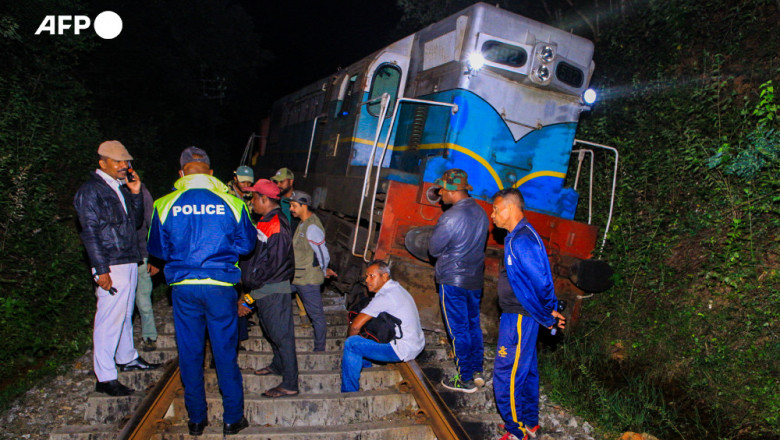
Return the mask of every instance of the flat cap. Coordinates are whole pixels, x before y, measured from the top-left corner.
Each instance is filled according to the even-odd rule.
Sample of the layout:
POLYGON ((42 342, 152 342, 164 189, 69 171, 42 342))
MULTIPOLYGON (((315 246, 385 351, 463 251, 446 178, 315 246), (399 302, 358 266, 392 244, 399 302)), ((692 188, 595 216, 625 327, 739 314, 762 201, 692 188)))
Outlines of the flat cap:
POLYGON ((114 140, 105 141, 99 145, 98 152, 97 150, 98 155, 112 159, 118 161, 124 161, 133 160, 133 157, 129 153, 125 147, 121 142, 114 140))

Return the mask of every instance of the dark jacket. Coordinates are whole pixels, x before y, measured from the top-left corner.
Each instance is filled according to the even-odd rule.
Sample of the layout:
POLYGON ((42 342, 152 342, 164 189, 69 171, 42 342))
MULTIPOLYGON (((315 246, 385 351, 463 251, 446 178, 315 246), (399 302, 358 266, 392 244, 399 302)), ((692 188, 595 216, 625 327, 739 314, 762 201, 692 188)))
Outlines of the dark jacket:
POLYGON ((484 274, 485 246, 488 232, 488 219, 485 212, 474 199, 469 197, 457 202, 441 215, 434 229, 429 245, 429 253, 437 259, 435 267, 436 281, 441 284, 450 285, 470 290, 482 289, 484 274))
POLYGON ((293 277, 295 268, 290 227, 280 208, 276 208, 261 218, 257 225, 258 235, 258 241, 254 251, 247 260, 241 261, 242 282, 245 290, 256 290, 268 284, 290 281, 293 277))
POLYGON ((125 200, 126 212, 115 191, 93 170, 89 180, 80 187, 74 198, 74 206, 78 214, 81 229, 80 236, 85 247, 91 264, 98 275, 110 272, 109 266, 130 263, 136 263, 142 260, 137 243, 136 231, 143 222, 143 200, 141 194, 132 194, 123 184, 120 188, 125 200))

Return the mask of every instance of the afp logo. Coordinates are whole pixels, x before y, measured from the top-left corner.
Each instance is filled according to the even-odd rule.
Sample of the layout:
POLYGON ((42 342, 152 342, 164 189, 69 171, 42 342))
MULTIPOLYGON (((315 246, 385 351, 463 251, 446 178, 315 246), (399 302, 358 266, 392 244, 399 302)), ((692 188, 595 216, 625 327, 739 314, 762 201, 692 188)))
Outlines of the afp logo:
MULTIPOLYGON (((62 35, 67 32, 71 32, 76 35, 80 35, 81 31, 89 29, 91 22, 90 18, 85 15, 47 15, 37 29, 34 35, 39 35, 43 33, 47 33, 51 35, 62 35)), ((105 11, 95 16, 94 23, 94 30, 97 35, 104 39, 112 39, 116 37, 121 33, 123 25, 122 20, 119 15, 112 11, 105 11)))

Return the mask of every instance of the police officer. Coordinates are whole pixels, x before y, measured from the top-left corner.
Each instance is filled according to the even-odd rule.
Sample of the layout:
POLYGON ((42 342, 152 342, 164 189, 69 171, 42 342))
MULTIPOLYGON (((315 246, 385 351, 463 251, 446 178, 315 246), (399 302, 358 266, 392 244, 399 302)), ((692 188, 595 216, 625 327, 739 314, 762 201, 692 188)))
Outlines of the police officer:
POLYGON ((173 311, 182 382, 185 390, 185 403, 189 416, 189 435, 201 435, 208 422, 203 373, 205 334, 208 328, 223 404, 223 434, 228 435, 235 434, 249 425, 244 416, 242 378, 237 362, 237 327, 236 292, 233 286, 241 280, 241 274, 237 264, 240 255, 248 254, 255 248, 256 232, 243 201, 227 193, 227 186, 212 176, 209 157, 201 148, 189 147, 180 156, 180 179, 175 182, 176 191, 156 200, 147 249, 150 254, 167 262, 164 271, 167 283, 172 286, 173 311))

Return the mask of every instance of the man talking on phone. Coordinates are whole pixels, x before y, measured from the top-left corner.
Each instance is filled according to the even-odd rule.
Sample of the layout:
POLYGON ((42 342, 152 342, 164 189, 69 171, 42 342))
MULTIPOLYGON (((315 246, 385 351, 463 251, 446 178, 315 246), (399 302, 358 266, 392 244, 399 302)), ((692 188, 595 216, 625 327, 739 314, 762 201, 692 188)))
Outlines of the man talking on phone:
POLYGON ((93 336, 93 368, 98 381, 95 390, 113 396, 124 396, 134 391, 119 382, 117 368, 121 371, 156 369, 160 364, 150 364, 140 357, 135 349, 133 340, 132 317, 137 281, 138 264, 142 259, 137 243, 136 230, 143 223, 143 204, 140 179, 130 168, 129 162, 132 158, 125 147, 116 140, 102 142, 98 149, 98 169, 91 173, 90 179, 81 186, 74 197, 74 206, 77 212, 81 229, 80 236, 89 257, 93 278, 96 283, 97 310, 95 314, 93 336))

